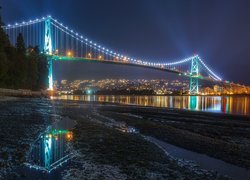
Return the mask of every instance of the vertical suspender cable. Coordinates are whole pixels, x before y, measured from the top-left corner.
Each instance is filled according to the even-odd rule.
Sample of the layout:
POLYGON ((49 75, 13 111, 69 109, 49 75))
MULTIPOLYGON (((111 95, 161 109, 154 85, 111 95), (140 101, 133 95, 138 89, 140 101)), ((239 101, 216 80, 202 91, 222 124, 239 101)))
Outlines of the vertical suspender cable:
POLYGON ((85 43, 86 47, 85 52, 86 59, 88 55, 86 54, 88 54, 87 43, 86 41, 85 43))
POLYGON ((59 31, 60 35, 60 52, 62 53, 64 52, 62 52, 64 48, 63 47, 63 43, 64 37, 63 35, 62 37, 63 33, 62 31, 59 31))
POLYGON ((83 57, 83 41, 81 39, 81 49, 80 54, 81 52, 80 57, 83 57))
POLYGON ((77 36, 76 45, 76 51, 77 55, 75 56, 79 57, 78 46, 78 38, 77 36))
POLYGON ((67 54, 67 53, 69 46, 68 36, 65 32, 66 40, 66 49, 65 54, 67 54))

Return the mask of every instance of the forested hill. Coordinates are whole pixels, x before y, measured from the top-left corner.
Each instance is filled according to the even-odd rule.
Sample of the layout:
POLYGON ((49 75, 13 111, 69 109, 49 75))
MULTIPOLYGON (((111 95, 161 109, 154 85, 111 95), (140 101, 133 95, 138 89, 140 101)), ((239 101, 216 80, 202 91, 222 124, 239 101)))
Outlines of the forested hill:
POLYGON ((8 36, 5 32, 2 27, 4 24, 0 16, 0 25, 1 23, 0 32, 0 88, 23 89, 28 89, 35 90, 46 89, 48 82, 48 69, 47 60, 45 56, 41 53, 38 46, 33 47, 25 45, 24 40, 22 34, 19 34, 15 45, 11 44, 8 36))

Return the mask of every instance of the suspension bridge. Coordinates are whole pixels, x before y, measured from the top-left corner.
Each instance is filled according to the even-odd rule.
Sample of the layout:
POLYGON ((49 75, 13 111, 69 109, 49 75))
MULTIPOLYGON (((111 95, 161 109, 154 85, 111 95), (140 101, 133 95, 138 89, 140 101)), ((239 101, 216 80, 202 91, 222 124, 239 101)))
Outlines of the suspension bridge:
POLYGON ((48 76, 49 80, 49 90, 53 90, 53 61, 85 61, 118 64, 136 66, 147 68, 155 69, 168 72, 175 73, 180 76, 188 77, 190 81, 189 93, 192 95, 199 94, 199 81, 200 79, 217 82, 222 82, 222 80, 197 54, 190 57, 176 61, 170 62, 163 60, 157 62, 156 60, 148 60, 131 57, 105 47, 104 46, 89 39, 50 16, 44 17, 18 23, 5 25, 3 28, 8 35, 12 44, 15 45, 17 37, 20 33, 23 35, 26 46, 39 46, 42 52, 47 56, 49 72, 48 76))

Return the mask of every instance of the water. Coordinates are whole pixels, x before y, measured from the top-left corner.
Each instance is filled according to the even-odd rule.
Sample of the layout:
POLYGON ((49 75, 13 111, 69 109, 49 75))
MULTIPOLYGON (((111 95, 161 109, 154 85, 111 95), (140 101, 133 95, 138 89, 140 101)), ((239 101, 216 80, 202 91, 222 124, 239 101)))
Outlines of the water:
POLYGON ((74 125, 74 121, 68 118, 63 118, 61 119, 57 117, 56 119, 58 119, 53 125, 48 127, 46 131, 40 135, 37 139, 31 146, 30 153, 29 151, 27 160, 28 159, 27 163, 25 163, 28 167, 32 168, 46 172, 50 172, 55 169, 61 166, 69 160, 75 155, 74 152, 71 151, 69 147, 69 142, 72 141, 73 137, 73 132, 68 129, 71 129, 74 125))
POLYGON ((216 171, 223 175, 228 175, 230 178, 235 179, 247 180, 250 179, 250 171, 246 169, 227 163, 221 160, 216 159, 203 154, 198 153, 181 148, 170 144, 159 140, 155 138, 149 136, 145 138, 156 144, 165 150, 171 156, 180 159, 191 160, 197 163, 201 167, 206 169, 207 170, 211 170, 216 171))
MULTIPOLYGON (((61 172, 69 166, 71 162, 63 163, 72 157, 71 155, 72 151, 67 146, 74 136, 71 131, 75 124, 74 120, 67 118, 63 118, 57 114, 54 106, 50 106, 46 103, 40 103, 36 100, 29 100, 27 104, 26 99, 18 102, 10 102, 2 105, 1 114, 2 119, 11 118, 11 122, 8 119, 8 123, 20 124, 20 118, 25 115, 26 116, 22 120, 29 118, 37 120, 48 117, 49 110, 53 111, 54 123, 44 131, 33 144, 27 159, 27 163, 31 169, 26 166, 22 167, 16 171, 26 175, 27 179, 57 179, 61 177, 60 171, 61 172), (49 152, 45 157, 45 148, 49 152), (39 169, 43 171, 37 171, 36 169, 39 169), (28 115, 32 113, 32 117, 28 115), (19 121, 14 121, 15 118, 19 121), (52 169, 57 168, 56 171, 52 169), (51 145, 46 145, 46 143, 51 145)), ((118 103, 136 105, 175 108, 206 111, 221 112, 232 114, 242 114, 249 115, 249 97, 222 97, 218 96, 214 97, 210 96, 141 96, 61 96, 57 99, 66 99, 80 101, 92 101, 118 103)), ((199 162, 200 165, 206 169, 215 169, 219 172, 231 175, 234 177, 238 176, 240 179, 249 178, 249 172, 242 168, 237 167, 216 159, 180 148, 168 144, 165 148, 172 155, 176 157, 193 160, 199 162)), ((121 131, 134 133, 135 129, 130 130, 129 128, 120 128, 121 131)), ((23 128, 23 126, 14 125, 9 127, 9 131, 13 132, 13 127, 23 128)), ((7 135, 15 134, 14 132, 7 135)), ((74 151, 73 154, 77 154, 74 151)), ((3 120, 2 127, 4 124, 3 120)), ((130 114, 132 116, 136 115, 130 114)), ((29 130, 32 126, 28 128, 29 130)), ((36 128, 37 126, 32 127, 36 128)))
POLYGON ((172 108, 183 109, 212 112, 229 114, 250 115, 250 96, 121 96, 114 96, 106 95, 108 96, 101 95, 97 96, 93 95, 85 95, 81 96, 69 95, 61 95, 63 96, 53 97, 55 99, 72 100, 81 101, 85 101, 92 102, 90 101, 102 102, 117 103, 131 105, 149 106, 158 107, 172 108))

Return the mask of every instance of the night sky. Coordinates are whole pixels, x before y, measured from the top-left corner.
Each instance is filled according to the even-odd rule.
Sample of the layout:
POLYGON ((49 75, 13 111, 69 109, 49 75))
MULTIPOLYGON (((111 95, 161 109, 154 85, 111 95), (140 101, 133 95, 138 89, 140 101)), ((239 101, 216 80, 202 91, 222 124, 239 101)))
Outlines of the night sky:
MULTIPOLYGON (((109 48, 134 57, 149 59, 164 59, 167 61, 177 60, 190 56, 197 52, 213 70, 225 80, 250 84, 250 0, 153 0, 0 0, 0 3, 3 8, 3 18, 6 23, 13 23, 45 16, 49 14, 65 24, 93 40, 104 45, 109 48)), ((56 70, 55 75, 57 79, 78 79, 122 78, 169 78, 169 74, 151 70, 123 66, 68 62, 54 65, 56 70)))

